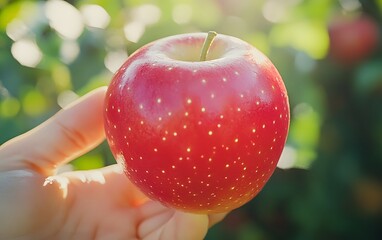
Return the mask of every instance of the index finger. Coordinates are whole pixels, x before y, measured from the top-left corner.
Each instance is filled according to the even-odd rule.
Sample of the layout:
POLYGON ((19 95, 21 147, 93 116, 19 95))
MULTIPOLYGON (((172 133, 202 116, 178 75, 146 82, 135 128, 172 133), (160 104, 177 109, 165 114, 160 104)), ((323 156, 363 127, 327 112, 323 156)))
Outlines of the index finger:
POLYGON ((57 167, 67 162, 92 149, 104 140, 103 119, 103 104, 106 87, 102 87, 89 93, 58 113, 48 120, 30 131, 11 140, 0 146, 0 170, 9 170, 29 168, 44 174, 49 175, 53 174, 57 167))

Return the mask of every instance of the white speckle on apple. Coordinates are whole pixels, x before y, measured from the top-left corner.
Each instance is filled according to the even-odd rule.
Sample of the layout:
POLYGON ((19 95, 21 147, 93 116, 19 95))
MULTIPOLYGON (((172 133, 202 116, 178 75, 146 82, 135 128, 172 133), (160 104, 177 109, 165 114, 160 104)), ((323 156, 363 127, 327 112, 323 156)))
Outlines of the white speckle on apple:
POLYGON ((186 150, 187 152, 191 152, 191 148, 189 146, 186 150))
POLYGON ((206 79, 203 79, 201 80, 202 84, 206 84, 207 83, 206 79))
POLYGON ((234 141, 236 143, 238 143, 239 139, 237 138, 235 138, 234 141))
POLYGON ((210 131, 208 133, 209 136, 213 135, 213 133, 214 132, 210 131))
POLYGON ((234 72, 235 75, 239 75, 239 72, 237 71, 234 72))
POLYGON ((162 101, 162 99, 161 98, 157 98, 157 102, 159 105, 162 101))

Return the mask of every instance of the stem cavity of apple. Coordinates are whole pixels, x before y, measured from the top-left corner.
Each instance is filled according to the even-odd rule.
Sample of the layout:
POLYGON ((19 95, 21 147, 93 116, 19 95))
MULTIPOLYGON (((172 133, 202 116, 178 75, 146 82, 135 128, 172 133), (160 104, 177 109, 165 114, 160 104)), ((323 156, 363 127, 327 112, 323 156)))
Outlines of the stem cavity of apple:
POLYGON ((203 45, 200 57, 200 61, 206 61, 207 55, 209 50, 211 46, 213 41, 217 35, 218 34, 214 31, 209 31, 207 36, 203 44, 203 45))

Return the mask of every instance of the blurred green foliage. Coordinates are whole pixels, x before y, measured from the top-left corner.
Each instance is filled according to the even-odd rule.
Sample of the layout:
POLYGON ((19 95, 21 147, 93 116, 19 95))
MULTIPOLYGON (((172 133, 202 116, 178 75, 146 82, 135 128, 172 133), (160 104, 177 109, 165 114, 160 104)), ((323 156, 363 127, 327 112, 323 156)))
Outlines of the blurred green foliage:
MULTIPOLYGON (((146 43, 165 36, 189 32, 214 30, 220 33, 236 36, 252 44, 269 56, 281 73, 289 93, 291 108, 291 126, 288 141, 279 166, 268 184, 254 200, 229 215, 225 221, 211 229, 206 239, 298 239, 378 239, 382 234, 382 64, 381 33, 373 53, 361 61, 349 66, 337 62, 329 55, 330 43, 328 26, 335 17, 362 14, 370 16, 381 30, 382 0, 234 0, 165 0, 161 1, 145 0, 122 0, 116 1, 82 0, 18 1, 0 0, 0 144, 34 127, 77 98, 95 88, 108 84, 114 72, 127 56, 146 43)), ((75 169, 85 169, 101 167, 115 162, 105 142, 96 149, 72 162, 75 169)))

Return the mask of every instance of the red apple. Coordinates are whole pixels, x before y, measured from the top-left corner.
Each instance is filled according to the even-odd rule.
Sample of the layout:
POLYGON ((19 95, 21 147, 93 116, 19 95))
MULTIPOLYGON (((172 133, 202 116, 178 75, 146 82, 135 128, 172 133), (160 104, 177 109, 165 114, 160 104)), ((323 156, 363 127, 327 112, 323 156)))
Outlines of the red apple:
POLYGON ((346 65, 353 65, 358 63, 368 57, 375 49, 378 42, 379 28, 376 22, 372 18, 365 16, 360 17, 354 17, 337 19, 330 23, 329 29, 330 49, 330 53, 331 57, 340 63, 346 65))
POLYGON ((125 173, 134 184, 151 199, 160 201, 167 206, 190 212, 204 213, 223 212, 237 208, 256 196, 271 176, 275 168, 286 140, 289 124, 289 104, 286 90, 281 77, 271 61, 254 47, 243 41, 230 36, 218 35, 210 47, 206 61, 200 61, 199 57, 206 35, 202 33, 193 33, 164 38, 151 43, 141 48, 131 55, 114 76, 108 89, 105 104, 105 129, 109 145, 117 161, 123 165, 125 173))

